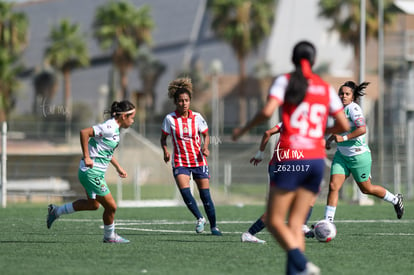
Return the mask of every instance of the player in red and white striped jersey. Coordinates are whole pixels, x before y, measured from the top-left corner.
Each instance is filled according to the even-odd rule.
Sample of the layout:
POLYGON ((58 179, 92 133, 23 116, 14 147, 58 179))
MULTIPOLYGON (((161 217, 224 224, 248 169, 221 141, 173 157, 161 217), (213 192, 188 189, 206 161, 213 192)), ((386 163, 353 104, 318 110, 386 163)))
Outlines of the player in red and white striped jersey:
POLYGON ((209 144, 208 125, 204 119, 200 114, 189 109, 192 95, 192 86, 191 79, 187 78, 178 78, 170 83, 168 89, 169 98, 173 99, 176 106, 176 110, 165 117, 162 125, 161 144, 164 154, 164 161, 167 162, 172 159, 167 147, 167 137, 171 136, 174 151, 172 161, 173 172, 176 182, 184 201, 191 212, 197 220, 196 229, 197 233, 203 233, 206 221, 199 210, 196 202, 190 190, 190 176, 192 176, 197 185, 203 205, 209 221, 212 235, 220 236, 222 234, 216 225, 216 217, 214 204, 211 198, 209 186, 209 172, 206 158, 209 154, 208 146, 209 144), (202 144, 201 135, 204 139, 202 144))

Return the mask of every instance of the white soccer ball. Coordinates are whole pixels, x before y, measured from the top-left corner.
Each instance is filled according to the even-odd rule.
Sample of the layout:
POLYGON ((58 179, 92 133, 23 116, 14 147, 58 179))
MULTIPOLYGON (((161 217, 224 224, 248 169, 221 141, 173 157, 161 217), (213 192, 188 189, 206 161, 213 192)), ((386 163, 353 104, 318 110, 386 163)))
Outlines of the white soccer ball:
POLYGON ((327 220, 321 220, 316 223, 314 227, 315 238, 319 241, 322 242, 329 242, 335 238, 337 233, 336 227, 334 223, 330 222, 327 220))

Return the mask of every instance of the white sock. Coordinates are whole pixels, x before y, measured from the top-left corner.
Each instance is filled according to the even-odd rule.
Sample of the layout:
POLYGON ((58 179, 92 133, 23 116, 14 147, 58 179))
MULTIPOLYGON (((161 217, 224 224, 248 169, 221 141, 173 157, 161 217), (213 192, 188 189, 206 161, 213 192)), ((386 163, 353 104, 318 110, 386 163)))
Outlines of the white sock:
POLYGON ((112 238, 114 234, 115 230, 115 224, 113 223, 109 225, 104 225, 104 237, 107 238, 112 238))
POLYGON ((58 207, 56 212, 57 216, 61 216, 63 214, 70 214, 75 212, 74 207, 73 209, 73 205, 72 203, 68 203, 58 207))
POLYGON ((392 203, 394 205, 396 205, 398 202, 398 198, 393 194, 387 190, 386 189, 386 193, 383 199, 385 201, 392 203))
POLYGON ((326 205, 325 210, 325 220, 327 220, 331 222, 335 221, 334 220, 336 209, 336 208, 337 207, 333 206, 326 205))

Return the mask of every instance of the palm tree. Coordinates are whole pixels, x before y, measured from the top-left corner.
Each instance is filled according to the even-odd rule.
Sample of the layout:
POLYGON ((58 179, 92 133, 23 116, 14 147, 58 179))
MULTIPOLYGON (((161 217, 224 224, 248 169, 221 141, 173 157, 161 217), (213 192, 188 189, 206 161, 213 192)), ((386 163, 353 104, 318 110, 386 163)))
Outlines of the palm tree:
POLYGON ((45 109, 41 108, 47 108, 54 97, 56 93, 58 81, 56 72, 50 67, 47 66, 36 72, 33 78, 33 84, 35 92, 35 97, 33 107, 33 114, 40 114, 45 115, 45 109))
MULTIPOLYGON (((360 72, 359 71, 360 41, 360 23, 361 19, 360 8, 360 0, 342 0, 338 1, 326 0, 319 0, 319 15, 327 19, 331 22, 330 31, 334 31, 338 32, 342 43, 353 46, 354 54, 356 78, 354 79, 359 79, 360 72)), ((367 38, 377 38, 378 30, 378 0, 366 0, 366 34, 367 38)), ((384 0, 384 25, 391 24, 396 16, 396 9, 391 0, 384 0)))
POLYGON ((27 33, 28 25, 28 19, 24 13, 12 12, 13 4, 0 1, 0 121, 5 121, 7 116, 13 105, 12 100, 12 95, 18 84, 17 75, 21 70, 21 68, 18 64, 20 55, 27 45, 28 37, 27 33))
MULTIPOLYGON (((66 126, 69 131, 69 124, 71 117, 72 110, 71 87, 71 81, 70 77, 73 70, 80 67, 84 67, 89 65, 89 55, 87 45, 85 41, 85 36, 81 34, 79 30, 80 28, 79 24, 71 24, 68 19, 62 19, 58 25, 52 27, 48 37, 49 45, 46 49, 44 54, 46 62, 58 71, 62 72, 64 81, 64 101, 66 120, 66 126)), ((69 134, 68 131, 65 133, 69 134)))
POLYGON ((150 7, 144 4, 141 8, 137 8, 132 4, 126 1, 116 2, 112 1, 98 8, 96 12, 93 25, 95 37, 103 50, 111 50, 113 62, 115 66, 118 70, 120 75, 121 87, 122 94, 121 95, 122 99, 128 98, 128 79, 127 75, 129 70, 135 65, 135 60, 141 45, 151 43, 151 31, 154 26, 154 22, 150 14, 150 7))
MULTIPOLYGON (((208 6, 212 13, 213 18, 212 24, 212 28, 217 36, 228 43, 231 47, 235 54, 239 64, 239 80, 242 88, 247 75, 245 61, 248 55, 254 50, 256 50, 261 43, 270 33, 274 17, 274 12, 275 0, 209 0, 208 6)), ((245 93, 243 88, 239 92, 239 111, 240 123, 243 124, 247 121, 246 115, 247 113, 245 93)))

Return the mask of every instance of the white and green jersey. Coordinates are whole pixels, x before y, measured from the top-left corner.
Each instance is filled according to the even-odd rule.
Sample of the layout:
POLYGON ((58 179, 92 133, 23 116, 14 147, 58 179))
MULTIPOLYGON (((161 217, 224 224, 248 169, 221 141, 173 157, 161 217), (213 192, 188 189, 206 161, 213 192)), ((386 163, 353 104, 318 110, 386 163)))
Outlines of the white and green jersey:
MULTIPOLYGON (((93 126, 92 127, 94 131, 94 137, 90 137, 88 144, 89 156, 94 162, 92 169, 104 172, 106 171, 111 160, 115 149, 118 145, 120 140, 120 132, 118 124, 113 117, 103 123, 93 126)), ((85 165, 83 158, 80 163, 80 168, 83 172, 89 169, 85 165)))
MULTIPOLYGON (((337 148, 342 155, 347 156, 352 156, 359 155, 366 152, 371 152, 366 142, 365 138, 365 134, 360 136, 359 136, 337 144, 337 148)), ((341 135, 344 136, 350 133, 359 127, 366 126, 365 121, 361 107, 357 103, 353 102, 344 107, 344 111, 346 116, 349 121, 350 125, 350 131, 342 133, 341 135)))

